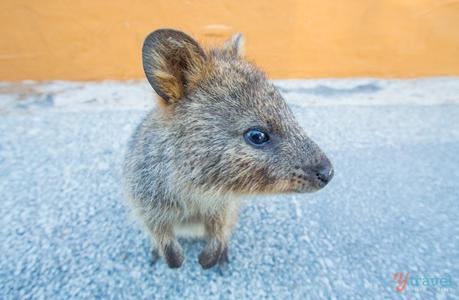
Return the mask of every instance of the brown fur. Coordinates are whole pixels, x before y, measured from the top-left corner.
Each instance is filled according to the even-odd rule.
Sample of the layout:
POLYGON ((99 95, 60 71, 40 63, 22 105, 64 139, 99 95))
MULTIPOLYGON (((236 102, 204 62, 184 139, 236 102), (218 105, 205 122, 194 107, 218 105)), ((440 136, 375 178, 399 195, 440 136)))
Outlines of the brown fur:
POLYGON ((159 96, 161 105, 146 116, 135 131, 129 144, 124 167, 124 181, 126 196, 136 215, 150 234, 160 255, 164 258, 170 267, 178 267, 183 263, 184 254, 175 236, 183 230, 200 225, 207 239, 207 244, 197 259, 204 269, 219 263, 224 264, 228 259, 228 240, 237 220, 240 196, 257 194, 303 192, 311 192, 322 188, 331 178, 333 172, 329 161, 316 144, 309 139, 296 121, 292 113, 280 94, 261 71, 242 57, 242 35, 236 35, 221 48, 204 51, 198 43, 184 33, 169 29, 161 29, 150 34, 145 41, 142 52, 145 72, 150 83, 159 96), (249 143, 244 134, 252 128, 260 128, 270 136, 269 142, 261 148, 249 143))

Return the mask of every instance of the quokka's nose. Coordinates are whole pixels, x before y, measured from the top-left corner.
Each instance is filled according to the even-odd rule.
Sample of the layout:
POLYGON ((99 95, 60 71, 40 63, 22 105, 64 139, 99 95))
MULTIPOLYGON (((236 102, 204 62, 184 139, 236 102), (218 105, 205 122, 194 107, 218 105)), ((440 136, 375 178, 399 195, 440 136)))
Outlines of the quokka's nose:
POLYGON ((320 162, 316 165, 303 170, 309 175, 309 176, 314 178, 318 182, 321 187, 323 187, 330 182, 333 177, 334 173, 334 170, 332 165, 329 159, 325 157, 323 157, 320 162))
POLYGON ((315 171, 315 175, 317 178, 319 180, 325 184, 326 184, 332 180, 334 174, 334 170, 332 165, 328 158, 324 157, 323 157, 320 162, 316 167, 314 171, 315 171))

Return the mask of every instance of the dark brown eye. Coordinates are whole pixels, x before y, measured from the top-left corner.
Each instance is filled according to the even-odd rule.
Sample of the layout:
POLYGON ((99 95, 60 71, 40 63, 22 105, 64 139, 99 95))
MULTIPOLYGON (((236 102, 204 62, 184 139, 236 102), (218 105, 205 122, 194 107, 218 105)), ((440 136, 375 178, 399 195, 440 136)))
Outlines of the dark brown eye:
POLYGON ((256 128, 252 128, 245 132, 244 137, 246 141, 246 142, 253 146, 259 147, 264 145, 270 140, 269 135, 265 132, 261 130, 256 128))

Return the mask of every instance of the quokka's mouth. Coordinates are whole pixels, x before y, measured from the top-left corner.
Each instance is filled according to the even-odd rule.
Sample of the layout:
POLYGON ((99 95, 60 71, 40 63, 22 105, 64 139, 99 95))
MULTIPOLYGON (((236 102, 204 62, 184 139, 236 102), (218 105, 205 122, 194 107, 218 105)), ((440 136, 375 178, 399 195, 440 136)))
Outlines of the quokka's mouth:
POLYGON ((332 179, 334 175, 334 170, 329 160, 325 158, 317 165, 313 167, 308 167, 298 168, 292 175, 291 181, 294 186, 294 191, 300 193, 305 193, 314 192, 319 190, 325 187, 332 179))
POLYGON ((317 181, 313 182, 309 181, 304 181, 306 182, 301 182, 299 185, 297 182, 297 186, 294 190, 294 192, 299 193, 312 193, 318 191, 327 185, 322 182, 317 181))

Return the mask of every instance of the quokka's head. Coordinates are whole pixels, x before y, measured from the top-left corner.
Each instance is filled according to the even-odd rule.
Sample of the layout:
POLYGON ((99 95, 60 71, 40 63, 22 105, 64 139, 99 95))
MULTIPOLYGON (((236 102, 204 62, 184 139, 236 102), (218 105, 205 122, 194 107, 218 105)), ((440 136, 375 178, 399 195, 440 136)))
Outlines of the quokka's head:
POLYGON ((279 92, 253 64, 244 59, 242 54, 243 40, 241 35, 236 35, 220 48, 205 51, 194 39, 182 32, 170 29, 161 29, 153 32, 145 39, 142 52, 143 64, 147 79, 160 97, 160 109, 163 116, 161 124, 169 137, 170 152, 178 177, 193 186, 224 193, 253 194, 299 192, 312 192, 324 187, 333 178, 333 168, 329 160, 316 144, 307 137, 279 92))

